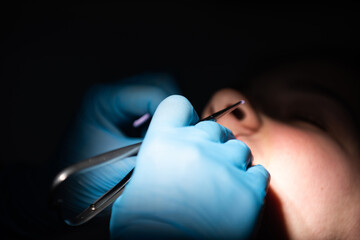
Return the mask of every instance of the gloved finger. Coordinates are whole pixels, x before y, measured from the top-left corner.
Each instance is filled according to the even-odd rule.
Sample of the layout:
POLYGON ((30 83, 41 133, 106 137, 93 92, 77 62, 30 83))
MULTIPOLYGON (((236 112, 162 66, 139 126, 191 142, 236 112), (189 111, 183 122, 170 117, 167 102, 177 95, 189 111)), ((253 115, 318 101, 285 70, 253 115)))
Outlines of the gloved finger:
POLYGON ((162 90, 169 95, 178 94, 180 94, 180 90, 176 83, 176 82, 169 74, 163 73, 146 73, 144 74, 136 75, 132 77, 127 78, 119 82, 121 83, 118 84, 125 85, 131 85, 136 86, 134 85, 151 86, 156 87, 162 90))
POLYGON ((236 139, 231 139, 224 144, 224 152, 230 161, 238 168, 244 171, 251 165, 252 157, 251 151, 247 145, 241 141, 236 139))
POLYGON ((132 115, 138 116, 147 113, 153 114, 160 103, 163 100, 167 97, 174 94, 178 94, 180 92, 176 86, 174 79, 167 75, 156 75, 152 74, 150 75, 146 75, 136 76, 124 82, 129 82, 129 84, 120 83, 119 86, 122 86, 115 93, 117 97, 116 100, 117 107, 126 113, 132 115))
POLYGON ((157 77, 153 75, 150 76, 146 76, 135 78, 139 81, 142 79, 143 84, 139 83, 125 84, 126 81, 116 84, 100 85, 96 85, 89 89, 85 97, 83 104, 84 113, 87 118, 92 118, 99 122, 103 123, 109 121, 114 124, 120 124, 125 121, 132 120, 146 113, 154 114, 156 108, 161 101, 168 96, 177 92, 174 81, 172 78, 165 76, 157 77), (163 82, 162 87, 151 85, 151 78, 156 79, 156 82, 163 82))
POLYGON ((257 165, 250 167, 246 172, 246 174, 249 180, 249 182, 253 187, 260 195, 258 195, 262 198, 265 197, 269 185, 270 179, 271 178, 269 172, 261 165, 257 165))
MULTIPOLYGON (((136 86, 126 86, 121 88, 117 91, 114 92, 114 108, 117 108, 115 113, 119 112, 126 115, 131 116, 140 116, 146 113, 150 113, 152 116, 155 111, 157 107, 160 103, 163 100, 171 94, 164 92, 163 90, 153 86, 147 86, 140 85, 136 86)), ((113 113, 112 111, 108 113, 113 113)))
POLYGON ((205 138, 211 141, 223 143, 229 140, 229 139, 233 139, 235 138, 231 131, 227 128, 215 122, 211 121, 201 121, 195 125, 195 128, 199 130, 205 138))
POLYGON ((178 95, 172 95, 163 100, 158 107, 150 124, 149 128, 148 133, 155 131, 158 129, 169 128, 174 128, 187 126, 195 124, 199 118, 193 107, 189 101, 185 97, 178 95))

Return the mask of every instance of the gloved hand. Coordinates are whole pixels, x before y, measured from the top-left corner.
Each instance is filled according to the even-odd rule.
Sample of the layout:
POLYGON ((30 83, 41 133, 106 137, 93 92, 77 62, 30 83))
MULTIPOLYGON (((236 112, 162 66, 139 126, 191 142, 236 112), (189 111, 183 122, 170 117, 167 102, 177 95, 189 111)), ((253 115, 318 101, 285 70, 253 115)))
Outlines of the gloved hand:
POLYGON ((230 130, 212 121, 205 121, 195 124, 199 119, 191 104, 182 96, 171 96, 163 101, 159 106, 152 120, 137 158, 137 164, 132 178, 122 194, 113 205, 110 226, 110 234, 113 239, 128 238, 170 238, 174 237, 183 238, 234 238, 241 239, 250 237, 255 227, 263 205, 269 179, 269 173, 260 165, 250 167, 250 150, 244 143, 234 138, 230 130))
MULTIPOLYGON (((59 161, 57 169, 60 170, 70 165, 93 156, 121 147, 141 141, 143 136, 140 134, 134 137, 127 136, 125 130, 131 128, 134 120, 146 113, 153 114, 159 103, 167 96, 179 92, 173 79, 167 75, 163 74, 148 74, 133 77, 113 84, 105 85, 97 85, 91 88, 85 96, 80 111, 78 113, 60 152, 59 161)), ((135 165, 135 157, 125 159, 116 163, 92 170, 79 175, 76 180, 67 185, 61 194, 64 196, 64 211, 67 216, 71 216, 76 213, 79 213, 121 180, 135 165)))

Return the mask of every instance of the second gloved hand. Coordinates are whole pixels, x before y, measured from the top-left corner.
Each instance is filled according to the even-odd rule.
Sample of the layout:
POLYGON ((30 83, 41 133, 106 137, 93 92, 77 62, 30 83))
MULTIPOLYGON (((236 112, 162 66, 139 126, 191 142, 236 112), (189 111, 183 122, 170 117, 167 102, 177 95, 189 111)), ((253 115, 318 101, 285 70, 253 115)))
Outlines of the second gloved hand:
MULTIPOLYGON (((111 84, 96 85, 87 91, 80 110, 77 115, 73 124, 66 137, 59 154, 56 171, 58 171, 70 165, 102 153, 131 144, 142 141, 143 134, 140 133, 136 136, 128 136, 126 130, 132 128, 132 122, 144 114, 148 113, 152 115, 160 102, 169 95, 179 92, 173 79, 167 75, 163 74, 145 74, 129 78, 119 82, 111 84)), ((70 216, 79 213, 121 180, 135 165, 135 158, 133 157, 80 174, 65 187, 62 193, 63 199, 64 217, 70 216)), ((142 132, 145 133, 146 129, 142 132)))
POLYGON ((137 164, 133 175, 123 194, 113 205, 110 226, 110 231, 112 239, 133 238, 139 239, 179 238, 213 238, 217 239, 230 238, 242 239, 250 237, 256 225, 263 203, 269 178, 268 172, 260 165, 248 168, 250 155, 250 150, 244 143, 235 139, 229 130, 215 122, 205 121, 196 124, 198 117, 191 105, 186 99, 180 96, 171 96, 163 101, 157 109, 137 158, 137 164))

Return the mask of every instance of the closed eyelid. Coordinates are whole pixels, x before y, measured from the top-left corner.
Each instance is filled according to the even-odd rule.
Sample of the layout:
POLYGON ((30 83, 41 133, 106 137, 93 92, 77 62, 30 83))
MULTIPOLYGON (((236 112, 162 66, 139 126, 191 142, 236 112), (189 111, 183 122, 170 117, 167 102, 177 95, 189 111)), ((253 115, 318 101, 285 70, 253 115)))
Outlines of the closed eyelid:
POLYGON ((292 114, 296 115, 298 111, 298 115, 299 123, 302 119, 302 121, 313 126, 317 128, 337 142, 340 147, 345 150, 348 148, 349 140, 349 136, 354 134, 352 133, 354 129, 350 116, 342 106, 337 102, 332 99, 322 95, 317 95, 313 98, 317 101, 307 101, 305 96, 302 100, 297 102, 298 105, 293 106, 294 109, 292 114))
POLYGON ((300 121, 305 122, 312 125, 317 128, 323 131, 328 131, 328 127, 326 123, 319 117, 315 117, 312 115, 304 115, 306 116, 298 115, 293 115, 290 120, 295 121, 300 121))
POLYGON ((293 85, 292 90, 296 92, 304 92, 310 95, 316 96, 329 100, 338 106, 338 107, 342 109, 344 113, 348 114, 351 118, 356 119, 355 114, 350 106, 350 104, 345 99, 335 92, 328 89, 320 86, 308 85, 303 85, 301 86, 294 86, 293 85))

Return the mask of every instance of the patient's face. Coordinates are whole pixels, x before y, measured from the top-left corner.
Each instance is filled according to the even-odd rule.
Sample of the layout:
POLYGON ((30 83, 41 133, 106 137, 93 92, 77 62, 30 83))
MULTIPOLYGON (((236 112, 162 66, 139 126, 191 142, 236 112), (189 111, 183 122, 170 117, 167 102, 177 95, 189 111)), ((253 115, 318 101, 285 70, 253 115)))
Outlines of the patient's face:
MULTIPOLYGON (((331 81, 325 84, 312 80, 305 84, 294 79, 292 71, 282 74, 264 75, 255 82, 260 84, 252 93, 257 105, 271 110, 267 115, 259 108, 253 108, 251 100, 239 108, 240 110, 222 118, 219 123, 231 129, 235 136, 247 144, 252 151, 254 158, 254 164, 263 164, 271 174, 270 185, 260 235, 269 238, 271 234, 284 237, 301 239, 338 238, 354 238, 360 234, 360 164, 359 142, 354 122, 351 118, 346 109, 336 98, 320 91, 309 91, 305 88, 310 85, 332 89, 341 95, 341 87, 329 86, 331 81)), ((240 92, 232 89, 223 89, 214 94, 203 114, 205 116, 226 106, 245 98, 240 92)))

